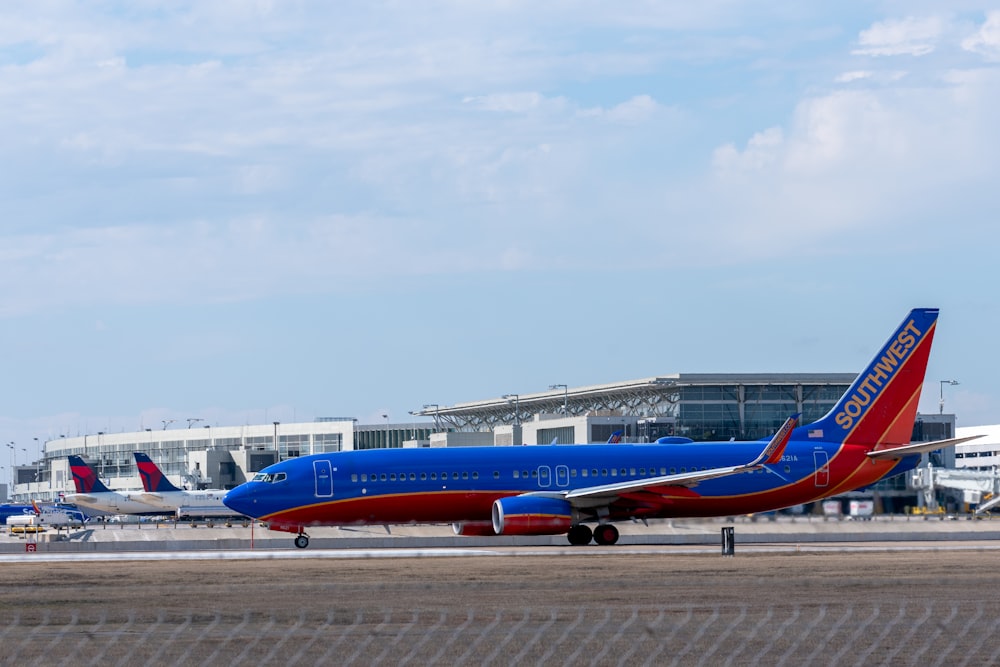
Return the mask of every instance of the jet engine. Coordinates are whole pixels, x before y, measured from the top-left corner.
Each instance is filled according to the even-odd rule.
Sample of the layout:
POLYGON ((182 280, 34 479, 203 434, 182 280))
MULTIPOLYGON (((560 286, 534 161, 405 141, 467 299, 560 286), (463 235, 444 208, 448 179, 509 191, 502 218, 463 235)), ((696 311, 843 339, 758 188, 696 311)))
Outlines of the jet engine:
POLYGON ((497 535, 494 530, 492 521, 468 521, 466 522, 456 522, 452 524, 453 531, 456 535, 465 536, 486 536, 493 537, 497 535))
POLYGON ((492 510, 492 526, 496 535, 551 535, 565 533, 570 529, 573 519, 573 511, 569 502, 564 499, 525 495, 501 498, 494 502, 492 510))

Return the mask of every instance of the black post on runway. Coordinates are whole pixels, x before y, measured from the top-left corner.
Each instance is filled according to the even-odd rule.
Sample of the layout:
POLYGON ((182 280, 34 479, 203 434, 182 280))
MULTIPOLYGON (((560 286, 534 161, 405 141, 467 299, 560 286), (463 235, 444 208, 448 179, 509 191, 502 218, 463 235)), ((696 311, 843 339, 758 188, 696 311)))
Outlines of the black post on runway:
POLYGON ((726 526, 721 529, 722 545, 722 556, 734 556, 735 549, 734 530, 734 526, 726 526))

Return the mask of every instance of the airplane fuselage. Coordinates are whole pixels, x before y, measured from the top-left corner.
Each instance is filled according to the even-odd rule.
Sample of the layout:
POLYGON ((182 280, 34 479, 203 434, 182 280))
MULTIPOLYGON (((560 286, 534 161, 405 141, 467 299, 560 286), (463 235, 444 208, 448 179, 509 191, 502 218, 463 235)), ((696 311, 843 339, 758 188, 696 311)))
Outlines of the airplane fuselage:
POLYGON ((165 513, 164 509, 132 499, 131 494, 112 491, 97 492, 69 494, 65 495, 65 501, 89 510, 110 514, 148 515, 161 515, 165 513))
MULTIPOLYGON (((231 507, 242 509, 275 527, 289 529, 312 525, 344 525, 370 523, 489 522, 492 505, 498 498, 528 494, 562 494, 577 489, 714 468, 753 459, 765 442, 733 443, 562 445, 364 451, 311 455, 264 469, 263 476, 273 471, 286 477, 277 481, 250 481, 227 499, 231 507)), ((870 462, 863 447, 822 442, 789 442, 780 462, 755 471, 702 482, 692 488, 674 486, 620 495, 630 500, 619 508, 611 501, 608 519, 686 516, 716 516, 764 511, 808 502, 870 484, 913 467, 920 457, 910 456, 902 461, 870 462)))

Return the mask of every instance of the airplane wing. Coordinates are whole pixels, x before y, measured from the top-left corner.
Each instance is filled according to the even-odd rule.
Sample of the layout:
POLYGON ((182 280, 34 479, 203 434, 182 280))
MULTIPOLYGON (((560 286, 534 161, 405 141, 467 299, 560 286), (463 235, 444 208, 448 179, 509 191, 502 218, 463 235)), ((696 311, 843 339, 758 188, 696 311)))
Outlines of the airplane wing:
POLYGON ((605 499, 639 491, 656 491, 665 487, 692 487, 703 481, 757 470, 768 464, 776 463, 780 460, 800 416, 796 414, 789 417, 764 448, 758 457, 745 464, 628 481, 577 489, 568 492, 561 496, 569 500, 578 499, 605 499))
POLYGON ((949 447, 982 437, 982 435, 975 435, 959 438, 949 439, 923 443, 919 443, 898 447, 880 450, 873 450, 866 455, 873 460, 893 459, 898 459, 908 455, 923 453, 949 447))

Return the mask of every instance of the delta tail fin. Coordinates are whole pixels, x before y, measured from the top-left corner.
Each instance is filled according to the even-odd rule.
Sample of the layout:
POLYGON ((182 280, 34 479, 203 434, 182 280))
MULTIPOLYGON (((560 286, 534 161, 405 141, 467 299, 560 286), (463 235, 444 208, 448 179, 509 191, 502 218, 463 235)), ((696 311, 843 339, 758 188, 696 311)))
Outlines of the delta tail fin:
POLYGON ((157 493, 179 491, 180 489, 170 482, 160 469, 150 458, 146 453, 134 452, 134 455, 144 490, 148 493, 157 493))
POLYGON ((68 456, 72 476, 76 489, 77 493, 83 494, 88 493, 105 493, 110 491, 98 477, 97 472, 79 456, 75 455, 68 456))
POLYGON ((913 309, 830 412, 818 421, 798 429, 794 439, 855 444, 882 449, 901 447, 910 443, 939 309, 913 309))

